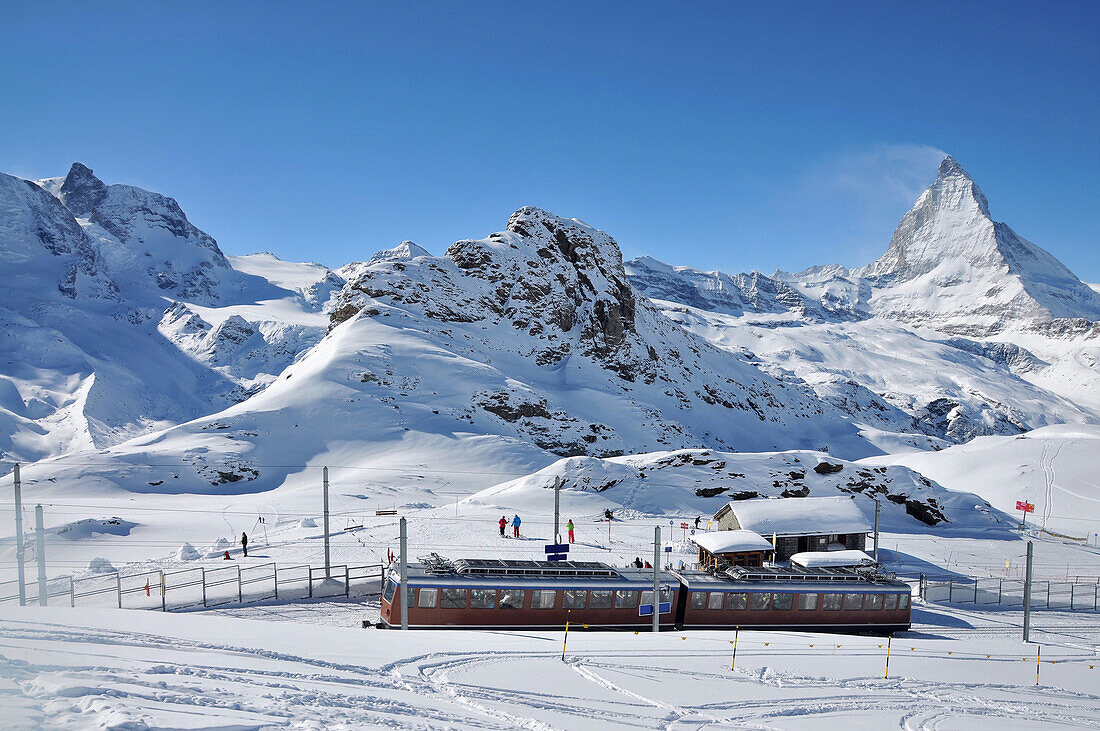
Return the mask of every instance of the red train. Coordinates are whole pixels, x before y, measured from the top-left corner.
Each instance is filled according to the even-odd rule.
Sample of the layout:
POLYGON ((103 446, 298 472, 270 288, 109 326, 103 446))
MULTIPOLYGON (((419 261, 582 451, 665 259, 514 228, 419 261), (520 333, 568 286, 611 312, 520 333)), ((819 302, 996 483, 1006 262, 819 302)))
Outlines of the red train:
MULTIPOLYGON (((651 629, 653 606, 653 570, 612 567, 602 563, 464 559, 451 562, 434 555, 407 567, 410 602, 407 619, 410 628, 515 628, 546 629, 563 627, 567 619, 572 626, 613 629, 651 629)), ((911 623, 910 586, 881 574, 840 569, 795 569, 764 567, 736 567, 720 572, 688 571, 660 573, 659 622, 664 629, 777 629, 884 634, 909 630, 911 623)), ((399 572, 391 570, 383 589, 380 627, 401 627, 399 572)))

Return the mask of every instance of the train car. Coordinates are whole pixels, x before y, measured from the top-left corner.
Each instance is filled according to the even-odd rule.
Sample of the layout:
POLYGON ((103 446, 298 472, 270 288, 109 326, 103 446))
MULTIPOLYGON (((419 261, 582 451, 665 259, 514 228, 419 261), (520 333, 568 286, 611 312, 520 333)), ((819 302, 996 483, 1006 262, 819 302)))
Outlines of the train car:
MULTIPOLYGON (((475 628, 550 629, 564 627, 567 620, 576 628, 639 629, 652 627, 653 597, 653 570, 617 568, 596 562, 477 559, 459 559, 452 562, 433 554, 407 566, 409 602, 407 621, 410 628, 475 628)), ((393 628, 401 626, 400 573, 392 567, 383 588, 380 627, 393 628)), ((673 628, 679 582, 673 575, 663 571, 660 575, 659 615, 662 628, 673 628)))
POLYGON ((911 623, 911 589, 907 583, 879 574, 827 568, 735 567, 719 572, 689 571, 676 572, 681 588, 676 620, 684 629, 718 629, 738 627, 745 629, 768 629, 887 634, 909 630, 911 623))

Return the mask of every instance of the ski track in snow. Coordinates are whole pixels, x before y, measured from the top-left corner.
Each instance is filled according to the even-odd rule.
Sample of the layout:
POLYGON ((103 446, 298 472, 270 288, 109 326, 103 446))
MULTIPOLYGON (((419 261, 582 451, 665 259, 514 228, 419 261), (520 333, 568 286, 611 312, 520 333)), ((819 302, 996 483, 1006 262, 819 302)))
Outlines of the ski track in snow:
MULTIPOLYGON (((709 727, 801 728, 821 721, 908 729, 992 725, 1016 727, 1092 727, 1100 722, 1100 695, 1045 685, 1037 688, 1000 681, 1006 672, 1024 679, 1031 671, 1025 663, 1001 659, 992 666, 961 658, 952 673, 901 671, 889 680, 866 674, 882 653, 867 637, 843 641, 860 644, 844 666, 845 655, 819 655, 811 673, 840 673, 834 678, 792 670, 799 654, 773 655, 756 645, 738 655, 738 670, 731 672, 724 638, 692 644, 677 653, 679 636, 641 637, 630 634, 586 633, 562 663, 553 636, 510 633, 412 633, 403 657, 360 665, 232 642, 223 633, 208 641, 144 631, 68 626, 9 617, 0 620, 0 696, 22 711, 14 726, 245 728, 419 727, 424 728, 648 728, 679 729, 709 727), (971 682, 976 669, 989 667, 1000 676, 971 682)), ((348 647, 394 643, 394 633, 344 631, 348 647)), ((254 643, 259 623, 220 619, 254 643)), ((914 669, 927 660, 906 657, 897 664, 914 669)))

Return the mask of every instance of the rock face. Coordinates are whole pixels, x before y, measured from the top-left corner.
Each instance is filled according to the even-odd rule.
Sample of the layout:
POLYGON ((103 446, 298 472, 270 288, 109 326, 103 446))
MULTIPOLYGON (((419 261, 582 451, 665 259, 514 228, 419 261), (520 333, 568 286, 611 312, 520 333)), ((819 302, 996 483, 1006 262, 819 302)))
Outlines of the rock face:
MULTIPOLYGON (((722 352, 680 328, 635 294, 624 268, 617 243, 605 233, 575 219, 565 219, 535 208, 522 208, 511 216, 506 229, 482 239, 456 241, 441 258, 401 249, 375 256, 368 265, 342 270, 349 282, 329 305, 332 329, 349 325, 351 319, 366 317, 393 328, 403 321, 430 335, 434 345, 500 369, 504 381, 470 386, 470 399, 477 409, 498 421, 494 428, 525 438, 557 454, 610 454, 671 446, 703 444, 739 449, 762 449, 791 437, 818 447, 831 444, 838 449, 867 449, 843 423, 835 409, 815 398, 802 384, 774 379, 737 355, 722 352), (577 404, 571 391, 580 386, 591 393, 590 403, 577 404), (615 407, 591 408, 607 399, 620 402, 615 407), (623 405, 641 417, 624 417, 623 405)), ((370 373, 407 372, 401 364, 378 363, 370 373)))
POLYGON ((190 223, 176 201, 166 196, 127 185, 106 185, 95 176, 92 170, 80 163, 74 163, 58 190, 59 199, 75 218, 86 220, 91 234, 101 239, 101 246, 114 250, 114 257, 124 260, 139 254, 145 257, 143 273, 158 291, 176 298, 211 303, 219 298, 219 287, 223 280, 233 280, 233 272, 214 239, 190 223))

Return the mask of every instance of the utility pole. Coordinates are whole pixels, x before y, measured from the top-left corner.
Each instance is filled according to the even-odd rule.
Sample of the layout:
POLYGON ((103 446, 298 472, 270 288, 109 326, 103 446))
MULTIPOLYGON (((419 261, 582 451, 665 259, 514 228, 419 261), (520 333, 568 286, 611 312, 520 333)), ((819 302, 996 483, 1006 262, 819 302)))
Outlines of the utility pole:
POLYGON ((554 486, 554 529, 555 543, 561 543, 560 524, 560 495, 561 477, 555 477, 554 486))
POLYGON ((1023 640, 1025 643, 1030 641, 1030 615, 1031 601, 1032 579, 1033 545, 1032 541, 1028 541, 1027 545, 1025 579, 1023 605, 1024 616, 1023 623, 1023 640))
POLYGON ((15 537, 16 543, 17 568, 18 578, 19 602, 20 606, 26 606, 26 593, 22 520, 20 466, 17 462, 13 470, 14 481, 15 517, 16 533, 15 537))
POLYGON ((323 517, 324 551, 325 575, 329 580, 331 571, 330 564, 330 547, 329 524, 329 489, 328 466, 323 467, 323 517))
POLYGON ((654 540, 653 581, 653 613, 652 632, 660 632, 660 623, 659 616, 660 612, 659 571, 661 555, 661 528, 659 525, 655 527, 654 540))
POLYGON ((400 557, 399 570, 401 605, 401 630, 408 630, 408 615, 407 611, 409 599, 411 592, 407 591, 408 575, 407 546, 407 528, 406 517, 400 518, 400 528, 399 549, 400 557))
POLYGON ((35 510, 36 522, 36 552, 38 575, 38 596, 40 606, 47 606, 47 583, 45 557, 44 553, 45 547, 45 539, 43 515, 43 509, 42 505, 37 505, 35 510))
POLYGON ((874 553, 873 557, 876 564, 879 562, 879 527, 880 503, 876 498, 875 500, 874 541, 874 553))

